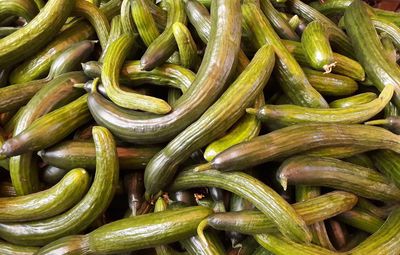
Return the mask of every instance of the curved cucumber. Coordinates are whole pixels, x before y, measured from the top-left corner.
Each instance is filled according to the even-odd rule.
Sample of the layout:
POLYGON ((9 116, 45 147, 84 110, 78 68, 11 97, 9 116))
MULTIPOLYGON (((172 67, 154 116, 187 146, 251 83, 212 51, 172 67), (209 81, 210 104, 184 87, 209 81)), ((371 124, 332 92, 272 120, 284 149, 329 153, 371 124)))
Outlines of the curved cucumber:
POLYGON ((370 92, 364 92, 366 93, 361 93, 350 97, 338 99, 334 101, 330 102, 330 104, 329 104, 331 108, 340 108, 353 107, 353 106, 366 104, 371 102, 377 98, 377 94, 370 92))

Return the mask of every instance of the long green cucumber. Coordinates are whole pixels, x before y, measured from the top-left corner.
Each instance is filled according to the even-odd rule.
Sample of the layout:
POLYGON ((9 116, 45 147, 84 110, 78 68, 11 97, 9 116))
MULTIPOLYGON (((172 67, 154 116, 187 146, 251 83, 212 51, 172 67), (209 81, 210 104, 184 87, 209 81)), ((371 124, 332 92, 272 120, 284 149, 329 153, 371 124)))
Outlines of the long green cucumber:
MULTIPOLYGON (((296 203, 292 205, 296 212, 303 218, 307 225, 310 225, 335 216, 351 209, 357 202, 357 196, 343 191, 334 191, 308 200, 296 203)), ((270 217, 266 217, 262 212, 258 211, 245 210, 245 211, 221 213, 217 213, 212 215, 207 218, 207 224, 213 228, 223 231, 235 231, 249 235, 267 233, 277 231, 276 226, 272 221, 270 217)))
MULTIPOLYGON (((254 115, 246 114, 240 118, 231 129, 227 131, 227 134, 220 138, 214 141, 207 146, 204 152, 204 157, 207 161, 211 161, 216 155, 228 148, 232 146, 241 142, 248 141, 255 137, 259 134, 261 128, 261 124, 259 120, 254 115)), ((264 97, 265 96, 261 95, 256 98, 256 101, 253 107, 259 107, 265 104, 264 97)))
POLYGON ((313 2, 309 3, 311 7, 325 15, 336 14, 343 14, 343 13, 348 6, 354 1, 352 0, 325 0, 323 3, 318 1, 313 2))
POLYGON ((150 9, 148 5, 146 0, 136 0, 131 2, 131 9, 133 18, 137 28, 139 34, 146 46, 149 46, 160 34, 158 30, 156 22, 151 14, 150 9))
POLYGON ((346 10, 344 17, 344 21, 346 26, 346 30, 352 41, 357 58, 363 66, 368 77, 379 90, 383 90, 386 85, 393 85, 395 88, 395 96, 393 97, 393 101, 399 108, 400 104, 400 71, 396 65, 386 60, 383 47, 376 32, 371 19, 364 4, 360 0, 355 0, 346 10))
POLYGON ((372 254, 381 255, 394 255, 400 253, 400 247, 398 244, 399 233, 398 229, 400 228, 400 209, 395 209, 391 214, 379 230, 377 231, 356 247, 350 251, 351 254, 356 255, 372 254))
POLYGON ((378 98, 368 103, 354 106, 350 108, 336 108, 322 109, 310 108, 293 105, 265 105, 259 109, 249 108, 245 110, 249 113, 254 114, 263 122, 269 123, 275 127, 280 127, 303 123, 341 123, 345 124, 360 123, 365 121, 371 118, 383 110, 386 105, 391 100, 394 90, 393 86, 387 85, 382 91, 378 98))
POLYGON ((68 254, 113 254, 136 250, 174 242, 186 238, 188 238, 196 233, 196 228, 200 221, 212 213, 210 209, 199 206, 174 209, 161 212, 147 214, 115 221, 105 225, 85 235, 77 236, 70 236, 61 239, 49 244, 41 249, 37 255, 52 254, 56 254, 61 250, 72 252, 68 254))
POLYGON ((278 11, 277 11, 269 0, 261 0, 260 2, 260 6, 266 17, 267 17, 271 24, 277 32, 280 38, 286 39, 289 40, 299 41, 300 39, 298 35, 295 32, 290 26, 286 20, 282 17, 278 11))
POLYGON ((379 173, 371 169, 336 159, 332 158, 321 158, 305 156, 299 156, 290 158, 283 162, 276 174, 278 180, 285 190, 289 184, 312 185, 324 186, 347 191, 367 198, 385 201, 395 200, 400 200, 400 190, 389 180, 379 173))
POLYGON ((296 104, 311 107, 324 108, 328 107, 328 105, 324 98, 311 86, 299 65, 293 57, 282 43, 278 35, 274 31, 272 27, 259 8, 253 4, 244 4, 242 7, 242 11, 245 24, 251 34, 253 34, 255 40, 258 47, 260 47, 265 44, 273 45, 277 56, 277 66, 276 71, 280 85, 287 96, 296 104))
POLYGON ((50 0, 35 18, 25 26, 14 33, 4 38, 0 39, 0 66, 4 66, 16 63, 32 55, 53 38, 64 23, 71 12, 75 1, 69 0, 50 0))
MULTIPOLYGON (((181 90, 184 94, 189 89, 196 76, 193 72, 179 65, 171 64, 167 63, 155 68, 150 71, 143 71, 140 66, 140 61, 126 61, 120 71, 120 83, 129 86, 141 85, 146 84, 161 85, 159 86, 165 85, 177 88, 181 90)), ((83 69, 86 75, 92 78, 101 77, 102 65, 99 63, 94 61, 90 61, 82 64, 83 69)))
POLYGON ((0 222, 12 222, 29 221, 49 218, 65 211, 70 208, 78 202, 79 202, 89 187, 89 176, 85 170, 81 169, 74 169, 69 172, 61 181, 52 187, 46 190, 28 195, 8 198, 0 198, 0 222))
POLYGON ((53 61, 65 50, 75 43, 85 40, 89 39, 94 35, 94 31, 90 24, 83 22, 78 22, 73 26, 66 30, 61 33, 56 37, 45 47, 39 51, 38 51, 32 56, 24 60, 24 62, 12 70, 9 78, 11 84, 17 84, 34 80, 38 78, 41 78, 46 76, 48 72, 53 61))
POLYGON ((136 34, 134 35, 136 36, 139 34, 138 33, 135 22, 134 22, 132 13, 131 8, 131 1, 129 0, 123 0, 121 6, 121 22, 122 30, 126 33, 136 34))
POLYGON ((256 179, 242 172, 227 173, 223 173, 215 170, 211 170, 202 172, 195 172, 188 170, 190 171, 181 172, 169 188, 172 191, 205 186, 222 188, 245 198, 251 202, 262 212, 274 222, 280 232, 293 239, 302 242, 310 242, 311 236, 304 221, 285 200, 274 191, 263 183, 256 179))
POLYGON ((396 186, 400 188, 400 159, 399 155, 388 150, 378 150, 374 153, 371 153, 370 156, 378 170, 391 180, 396 184, 396 186))
POLYGON ((384 221, 378 217, 373 215, 358 208, 354 208, 351 210, 343 213, 337 216, 337 218, 339 221, 356 228, 372 234, 374 233, 383 225, 384 221))
MULTIPOLYGON (((343 55, 333 52, 333 56, 335 64, 335 68, 331 72, 347 76, 355 80, 359 81, 363 81, 365 78, 365 73, 363 67, 358 62, 343 55)), ((308 62, 304 51, 302 47, 301 43, 293 41, 286 40, 282 40, 283 43, 288 50, 294 57, 302 66, 311 66, 308 62)))
POLYGON ((345 108, 366 104, 371 102, 377 98, 376 94, 372 92, 364 92, 366 93, 362 93, 352 96, 335 100, 329 103, 330 107, 333 108, 345 108))
POLYGON ((350 78, 345 76, 331 73, 324 73, 307 68, 303 68, 303 72, 306 74, 307 78, 312 86, 319 92, 323 95, 332 96, 341 96, 352 95, 358 88, 357 82, 350 78))
POLYGON ((197 53, 197 47, 189 30, 183 23, 179 22, 175 22, 172 26, 172 31, 178 47, 182 66, 193 70, 197 70, 200 63, 200 59, 197 53))
POLYGON ((378 32, 383 33, 389 38, 390 38, 394 45, 395 45, 396 49, 400 49, 400 28, 394 24, 390 22, 388 22, 378 17, 372 16, 371 18, 375 27, 376 28, 378 32))
POLYGON ((36 16, 39 11, 39 10, 36 5, 36 4, 31 1, 27 0, 15 0, 11 1, 7 0, 1 0, 0 3, 0 20, 2 20, 6 18, 14 15, 19 17, 23 17, 26 21, 30 21, 36 16))
POLYGON ((93 4, 87 1, 83 0, 75 0, 75 5, 72 13, 77 16, 83 17, 89 21, 95 30, 98 38, 99 38, 100 44, 103 50, 107 47, 106 46, 110 30, 110 25, 108 21, 107 16, 97 7, 93 4))
POLYGON ((256 54, 251 62, 235 81, 213 105, 196 121, 171 141, 165 148, 155 155, 146 167, 145 174, 145 180, 146 194, 150 196, 154 195, 166 186, 172 179, 176 172, 177 168, 184 160, 188 159, 193 152, 207 144, 219 136, 237 121, 241 116, 246 105, 250 105, 266 84, 271 74, 275 62, 273 49, 269 46, 263 46, 256 54))
POLYGON ((87 99, 87 93, 71 103, 60 108, 41 117, 36 120, 27 128, 5 142, 0 150, 0 154, 11 156, 19 155, 27 152, 38 151, 48 147, 60 141, 77 128, 90 120, 90 113, 86 103, 87 99))
POLYGON ((173 53, 177 48, 176 42, 173 34, 172 27, 175 22, 180 22, 186 25, 186 16, 184 6, 184 2, 180 0, 166 0, 168 12, 168 16, 167 23, 165 30, 150 44, 145 52, 141 58, 141 65, 144 70, 151 70, 155 67, 165 62, 173 53))
MULTIPOLYGON (((36 120, 47 113, 75 99, 83 93, 72 86, 76 83, 83 82, 87 79, 82 72, 71 72, 59 76, 48 83, 40 90, 35 95, 29 102, 21 113, 17 121, 13 130, 13 136, 16 136, 28 128, 36 120)), ((34 157, 30 152, 16 157, 11 157, 10 162, 10 174, 12 182, 18 195, 25 195, 38 190, 38 178, 35 165, 34 157)))
POLYGON ((120 69, 122 66, 128 52, 130 51, 133 44, 133 35, 125 34, 111 44, 104 59, 104 62, 101 74, 102 82, 106 90, 107 96, 116 104, 125 108, 139 110, 160 114, 164 114, 169 112, 171 108, 165 101, 157 98, 124 91, 119 88, 119 79, 120 69))
POLYGON ((39 249, 39 247, 37 247, 21 246, 12 244, 2 241, 0 241, 0 253, 4 255, 33 255, 37 253, 39 249))
POLYGON ((339 253, 334 252, 316 245, 306 245, 297 243, 287 239, 281 235, 277 234, 259 234, 254 236, 258 243, 266 249, 276 255, 338 255, 339 253))
POLYGON ((88 100, 88 104, 94 118, 98 122, 106 126, 117 136, 126 141, 141 143, 156 143, 164 141, 168 141, 198 118, 215 100, 224 88, 225 83, 233 69, 240 42, 240 7, 238 1, 216 0, 215 11, 212 17, 213 22, 210 41, 207 46, 205 55, 196 77, 189 89, 176 103, 174 109, 170 114, 160 117, 151 116, 147 117, 134 115, 119 111, 111 104, 101 100, 101 98, 98 94, 90 93, 88 100), (217 12, 223 9, 223 12, 217 12))
POLYGON ((69 171, 56 167, 50 165, 43 169, 40 174, 40 178, 44 183, 48 184, 53 185, 60 181, 69 171))
POLYGON ((290 156, 298 153, 302 153, 314 149, 328 148, 334 146, 341 146, 362 148, 361 152, 378 149, 388 149, 400 153, 400 138, 392 133, 382 128, 355 124, 351 125, 343 124, 318 124, 310 123, 308 124, 299 124, 283 128, 255 138, 249 141, 238 144, 230 148, 219 154, 210 162, 196 167, 197 170, 210 169, 214 169, 226 171, 245 169, 269 161, 290 156))
POLYGON ((88 227, 108 206, 115 192, 118 181, 118 177, 119 173, 115 142, 110 132, 106 129, 102 127, 93 127, 93 136, 96 148, 96 173, 92 184, 89 190, 80 202, 66 212, 57 216, 48 219, 35 221, 24 223, 0 223, 0 237, 14 244, 33 245, 45 245, 64 236, 79 233, 88 227))
MULTIPOLYGON (((108 51, 112 43, 124 34, 124 30, 122 24, 121 17, 122 16, 118 15, 114 17, 113 17, 110 23, 110 31, 105 49, 102 52, 98 60, 99 66, 104 60, 104 58, 108 51)), ((86 63, 82 63, 82 68, 85 69, 85 67, 86 63)), ((98 76, 95 77, 99 77, 101 76, 100 72, 98 76)), ((89 75, 88 74, 89 77, 94 78, 89 75)), ((89 61, 92 62, 96 62, 94 61, 89 61)))
POLYGON ((291 10, 296 14, 305 19, 309 22, 316 20, 323 23, 330 31, 331 36, 334 36, 336 39, 332 41, 334 49, 335 47, 339 53, 342 53, 349 57, 353 57, 354 53, 353 46, 349 38, 335 23, 328 18, 300 0, 288 0, 288 5, 291 10))
POLYGON ((364 211, 369 213, 382 219, 383 219, 387 218, 391 211, 394 211, 392 210, 398 206, 394 203, 395 204, 388 204, 384 206, 378 206, 373 203, 369 200, 364 198, 359 198, 357 205, 357 207, 364 211))
MULTIPOLYGON (((54 166, 64 169, 72 169, 79 166, 85 169, 91 170, 95 169, 96 164, 95 153, 95 147, 92 141, 67 141, 41 151, 38 153, 42 160, 48 164, 54 166)), ((156 153, 162 149, 158 146, 150 146, 146 147, 142 146, 135 146, 133 147, 117 147, 117 152, 119 161, 120 169, 129 170, 135 170, 144 169, 147 164, 156 153)))

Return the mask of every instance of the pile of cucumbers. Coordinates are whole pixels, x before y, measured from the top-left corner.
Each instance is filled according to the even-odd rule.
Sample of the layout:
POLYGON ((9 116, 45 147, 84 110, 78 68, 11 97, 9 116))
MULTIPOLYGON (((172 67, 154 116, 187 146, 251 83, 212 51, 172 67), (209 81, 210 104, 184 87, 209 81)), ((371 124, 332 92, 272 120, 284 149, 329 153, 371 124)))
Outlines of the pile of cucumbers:
POLYGON ((400 254, 400 93, 400 14, 376 9, 359 0, 304 1, 300 0, 0 0, 0 255, 86 255, 91 254, 224 255, 396 255, 400 254))

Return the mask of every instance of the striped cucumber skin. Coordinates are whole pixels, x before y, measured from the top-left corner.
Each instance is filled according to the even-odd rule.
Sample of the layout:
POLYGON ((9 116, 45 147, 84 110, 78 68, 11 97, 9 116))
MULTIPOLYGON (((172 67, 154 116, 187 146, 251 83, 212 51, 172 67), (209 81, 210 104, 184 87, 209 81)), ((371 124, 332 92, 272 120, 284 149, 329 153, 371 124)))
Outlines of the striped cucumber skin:
MULTIPOLYGON (((48 83, 39 91, 35 95, 29 102, 21 113, 13 129, 13 136, 16 136, 31 126, 34 121, 49 112, 71 101, 80 96, 83 93, 72 86, 76 83, 83 82, 87 79, 82 72, 71 72, 59 76, 48 83)), ((10 158, 10 174, 13 185, 15 188, 18 195, 25 195, 37 191, 39 187, 38 178, 35 165, 34 156, 30 153, 20 155, 10 158)))
POLYGON ((351 254, 358 255, 368 254, 385 255, 392 255, 399 254, 400 250, 400 246, 398 243, 400 232, 398 231, 400 228, 400 209, 396 209, 390 214, 388 218, 379 230, 377 231, 356 247, 350 251, 351 254))
POLYGON ((80 201, 87 190, 89 186, 89 176, 85 170, 81 169, 73 169, 58 183, 46 190, 24 196, 4 198, 0 198, 0 222, 16 222, 38 220, 52 217, 67 210, 80 201))
POLYGON ((68 16, 71 12, 75 1, 69 0, 50 0, 35 18, 25 26, 14 33, 4 38, 0 39, 0 66, 6 66, 20 61, 32 55, 53 38, 65 22, 68 16))
POLYGON ((339 221, 356 228, 372 234, 376 232, 383 225, 384 221, 380 218, 369 213, 364 211, 364 210, 358 208, 354 208, 351 210, 343 213, 337 216, 337 218, 339 221))
POLYGON ((393 86, 386 86, 379 96, 379 97, 372 101, 361 105, 355 105, 350 108, 334 108, 322 109, 310 108, 292 105, 266 105, 258 109, 247 109, 247 113, 256 114, 257 118, 266 123, 272 125, 275 127, 282 127, 302 123, 339 123, 346 124, 361 123, 373 117, 383 110, 386 105, 388 104, 392 97, 394 91, 393 86))
POLYGON ((344 17, 344 21, 346 26, 346 30, 354 46, 354 50, 358 59, 365 69, 365 71, 369 78, 378 89, 381 90, 388 85, 393 85, 395 88, 395 94, 393 98, 394 103, 399 107, 400 105, 400 70, 395 64, 388 61, 384 55, 384 49, 380 41, 371 19, 370 19, 365 5, 360 0, 355 0, 346 10, 344 17))
POLYGON ((87 93, 79 98, 72 102, 37 119, 27 128, 17 135, 9 139, 5 142, 0 150, 0 154, 5 154, 9 156, 14 156, 29 152, 37 151, 51 146, 62 140, 76 129, 90 120, 90 113, 86 103, 87 99, 87 93), (45 133, 50 137, 43 137, 45 133))
POLYGON ((131 2, 132 15, 140 36, 146 46, 149 46, 160 34, 157 27, 156 23, 153 18, 149 9, 148 5, 146 4, 146 0, 136 0, 131 2))
POLYGON ((186 93, 176 101, 175 107, 171 113, 161 117, 152 116, 139 118, 131 114, 124 112, 118 111, 115 106, 106 102, 97 94, 90 93, 88 103, 90 109, 97 109, 93 112, 93 116, 97 122, 108 127, 114 134, 123 140, 138 143, 156 143, 168 141, 193 122, 213 103, 222 91, 226 82, 234 68, 237 52, 239 51, 241 31, 240 6, 238 1, 217 0, 212 15, 212 26, 210 40, 207 46, 204 58, 197 74, 196 78, 186 93))
POLYGON ((370 156, 378 170, 396 184, 396 186, 400 188, 400 158, 398 154, 388 150, 379 150, 374 153, 371 153, 370 156))
POLYGON ((62 237, 79 233, 88 227, 108 206, 114 195, 118 181, 119 170, 115 142, 111 133, 106 128, 95 126, 92 130, 96 148, 96 171, 94 179, 90 188, 81 201, 72 208, 62 214, 48 219, 22 223, 0 223, 0 237, 14 244, 41 246, 45 245, 62 237))
POLYGON ((199 172, 190 170, 182 172, 178 175, 173 183, 169 188, 172 191, 204 186, 221 188, 229 191, 247 199, 255 205, 261 212, 270 217, 281 233, 283 233, 294 240, 301 242, 310 242, 311 235, 304 221, 285 200, 274 191, 263 183, 256 179, 242 172, 224 173, 214 170, 199 172))
POLYGON ((335 100, 329 103, 330 107, 333 108, 339 108, 352 107, 358 105, 366 104, 370 102, 371 102, 377 98, 376 94, 372 92, 364 92, 366 93, 362 93, 352 96, 335 100))
POLYGON ((34 255, 38 252, 39 248, 40 247, 33 247, 25 246, 21 245, 21 246, 8 243, 4 241, 0 241, 0 253, 3 255, 34 255))
POLYGON ((182 66, 193 70, 197 70, 201 60, 197 54, 197 47, 189 29, 181 22, 177 22, 172 25, 173 34, 177 44, 179 50, 180 58, 182 66))
POLYGON ((299 124, 283 128, 255 138, 249 141, 238 144, 217 155, 210 163, 204 164, 196 167, 197 170, 208 169, 215 169, 224 171, 228 171, 244 169, 266 162, 287 157, 299 153, 309 152, 316 149, 325 149, 331 147, 343 146, 347 151, 345 155, 349 156, 349 151, 356 149, 357 153, 379 149, 388 149, 400 153, 400 138, 392 133, 382 128, 374 127, 365 125, 355 124, 350 125, 346 124, 322 124, 309 123, 305 124, 299 124), (266 148, 264 144, 270 144, 266 148), (341 136, 337 136, 340 132, 341 136))
POLYGON ((36 5, 33 1, 27 0, 15 0, 11 1, 7 0, 1 0, 0 3, 0 20, 4 20, 6 18, 14 15, 19 17, 23 17, 27 22, 31 21, 37 14, 39 11, 38 7, 36 5))
POLYGON ((328 105, 324 98, 311 86, 301 68, 294 58, 282 43, 278 35, 274 31, 272 27, 259 8, 253 4, 245 4, 241 6, 245 24, 248 28, 255 38, 258 48, 265 44, 273 45, 277 56, 277 66, 276 71, 280 85, 288 97, 296 104, 310 107, 323 108, 327 108, 328 105))
MULTIPOLYGON (((44 150, 37 152, 43 161, 50 165, 64 169, 71 169, 79 167, 89 170, 94 170, 96 166, 95 151, 95 146, 93 142, 87 141, 66 141, 44 150)), ((150 146, 117 147, 120 169, 123 170, 137 170, 144 169, 147 164, 156 153, 161 150, 161 146, 150 146)))
POLYGON ((322 158, 303 156, 298 156, 287 159, 283 162, 276 174, 277 179, 286 190, 288 184, 313 185, 325 186, 350 192, 366 198, 384 201, 396 201, 400 199, 400 190, 389 180, 379 173, 371 169, 343 161, 331 158, 322 158))
POLYGON ((242 115, 246 106, 251 104, 260 93, 267 82, 272 72, 275 61, 272 47, 268 46, 264 46, 257 52, 252 61, 247 67, 214 104, 195 122, 173 139, 165 148, 155 155, 146 167, 145 174, 145 180, 146 194, 150 196, 158 192, 166 186, 171 181, 177 170, 178 166, 190 157, 191 153, 207 144, 219 136, 236 122, 242 115))

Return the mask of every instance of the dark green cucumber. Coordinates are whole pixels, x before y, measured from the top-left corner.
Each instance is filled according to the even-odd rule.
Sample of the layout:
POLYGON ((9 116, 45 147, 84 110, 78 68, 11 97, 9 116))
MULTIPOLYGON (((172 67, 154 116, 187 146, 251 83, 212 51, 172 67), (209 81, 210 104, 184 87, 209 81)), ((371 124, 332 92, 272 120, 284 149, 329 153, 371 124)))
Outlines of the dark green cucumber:
MULTIPOLYGON (((91 170, 95 169, 96 164, 95 155, 95 147, 92 141, 67 141, 44 150, 43 150, 38 153, 42 160, 50 165, 62 168, 63 169, 71 169, 79 166, 86 169, 91 170)), ((162 149, 158 146, 148 146, 150 147, 137 146, 133 147, 117 147, 117 150, 120 168, 122 170, 135 170, 144 169, 147 164, 156 153, 162 149)))
POLYGON ((20 17, 24 18, 27 22, 31 21, 37 14, 39 11, 35 3, 29 0, 15 0, 11 1, 7 0, 1 0, 0 3, 0 20, 4 20, 6 18, 14 15, 20 17))
POLYGON ((377 99, 365 104, 355 105, 350 108, 336 108, 322 109, 310 108, 293 105, 266 105, 258 109, 249 108, 245 110, 251 114, 255 114, 261 121, 272 125, 275 127, 282 127, 302 123, 341 123, 346 124, 361 123, 373 117, 383 110, 386 105, 391 99, 394 91, 393 86, 386 86, 377 99))
POLYGON ((154 195, 166 186, 172 179, 176 172, 179 165, 189 158, 192 153, 197 150, 206 145, 218 137, 237 121, 242 115, 246 106, 251 104, 266 84, 272 72, 275 62, 273 49, 269 46, 263 46, 256 54, 252 61, 236 80, 212 106, 195 122, 173 139, 165 148, 155 155, 146 167, 145 174, 146 195, 150 196, 154 195))
POLYGON ((330 96, 345 96, 352 95, 358 88, 357 82, 350 78, 345 76, 331 73, 324 73, 307 68, 302 68, 312 86, 319 92, 323 95, 330 96))
MULTIPOLYGON (((306 201, 298 202, 292 205, 296 212, 303 218, 307 225, 310 225, 335 216, 351 209, 357 202, 357 196, 343 191, 334 191, 308 200, 306 201)), ((266 217, 262 212, 258 211, 245 210, 238 212, 217 213, 207 217, 207 224, 213 228, 223 231, 237 231, 237 232, 251 235, 258 234, 275 232, 277 229, 270 217, 266 217)))
POLYGON ((90 24, 83 22, 78 22, 74 25, 61 33, 56 37, 45 47, 39 51, 35 53, 32 57, 25 59, 24 62, 12 70, 9 79, 12 84, 22 83, 34 80, 38 78, 46 77, 52 63, 61 53, 67 49, 72 45, 78 42, 89 39, 93 36, 94 32, 90 24))
POLYGON ((393 101, 399 108, 400 104, 400 69, 398 69, 397 65, 386 60, 384 53, 384 49, 380 41, 371 19, 363 2, 356 0, 345 10, 344 21, 346 26, 346 30, 352 42, 357 58, 363 66, 368 77, 379 90, 383 90, 386 85, 393 85, 395 88, 395 96, 393 97, 393 101))
POLYGON ((316 20, 323 23, 326 27, 326 28, 330 30, 331 37, 335 37, 335 40, 332 41, 334 48, 339 52, 344 54, 349 57, 354 57, 354 52, 352 43, 345 33, 332 21, 328 18, 300 0, 288 0, 288 5, 291 10, 296 14, 303 18, 309 22, 316 20))
POLYGON ((362 154, 359 154, 349 157, 343 159, 344 161, 358 165, 372 169, 376 168, 375 167, 374 164, 368 155, 364 153, 360 153, 362 154))
POLYGON ((160 117, 149 116, 151 117, 139 116, 122 112, 111 104, 106 102, 97 94, 89 94, 88 104, 92 114, 96 121, 106 126, 117 136, 126 141, 140 143, 156 143, 164 141, 168 141, 201 116, 206 109, 214 102, 224 88, 224 86, 230 74, 234 69, 234 65, 240 42, 240 8, 238 0, 216 0, 215 4, 210 42, 207 46, 206 53, 195 79, 187 92, 177 101, 173 110, 170 114, 160 117))
POLYGON ((93 127, 93 133, 96 149, 96 173, 92 184, 89 190, 80 202, 66 212, 57 216, 48 219, 35 221, 24 223, 0 223, 0 237, 14 244, 33 245, 45 245, 62 237, 82 232, 85 229, 107 208, 115 192, 118 181, 118 163, 115 142, 110 132, 106 129, 102 127, 93 127))
POLYGON ((83 196, 86 192, 89 186, 89 176, 85 170, 81 169, 74 169, 69 172, 61 181, 49 189, 28 195, 8 198, 0 198, 0 222, 12 222, 29 221, 49 218, 67 210, 76 204, 83 196))
MULTIPOLYGON (((165 85, 180 89, 184 93, 188 90, 190 86, 195 79, 195 74, 190 70, 178 65, 166 63, 149 71, 143 71, 140 66, 140 61, 126 61, 122 67, 120 72, 120 83, 128 86, 133 86, 146 84, 150 84, 163 86, 165 85)), ((92 78, 101 77, 102 67, 100 63, 94 61, 90 61, 82 64, 83 69, 86 75, 92 78)))
POLYGON ((39 248, 40 247, 36 247, 22 246, 12 244, 2 241, 0 241, 0 253, 3 255, 34 255, 38 252, 39 248))
POLYGON ((277 11, 269 0, 264 0, 260 1, 260 6, 262 10, 279 36, 280 38, 289 40, 298 41, 300 40, 299 36, 295 33, 294 29, 292 29, 288 22, 283 18, 281 14, 277 11))
POLYGON ((87 104, 87 95, 84 95, 71 103, 60 108, 41 117, 36 120, 27 128, 5 142, 0 150, 0 154, 11 156, 19 155, 28 152, 37 151, 48 147, 60 141, 77 128, 90 120, 90 113, 87 104))
POLYGON ((370 156, 374 163, 377 169, 396 184, 396 186, 400 188, 400 158, 398 154, 388 150, 378 150, 374 153, 371 153, 370 156))
POLYGON ((173 34, 172 27, 175 22, 180 22, 186 25, 186 15, 184 11, 184 2, 180 0, 166 0, 167 5, 168 9, 168 15, 167 24, 165 29, 148 47, 146 51, 141 58, 141 65, 144 70, 151 70, 155 67, 165 62, 173 53, 177 48, 176 42, 173 34))
POLYGON ((376 94, 372 92, 364 92, 366 93, 361 93, 356 95, 345 98, 338 99, 331 102, 329 104, 331 108, 347 108, 355 106, 360 105, 366 104, 371 102, 377 98, 376 94))
POLYGON ((168 189, 172 191, 204 186, 221 188, 229 191, 243 197, 251 202, 262 212, 273 221, 278 228, 280 232, 293 239, 302 242, 310 242, 311 236, 304 221, 285 200, 274 191, 263 183, 256 179, 242 172, 224 173, 214 170, 210 170, 208 171, 200 172, 188 171, 182 172, 176 177, 174 182, 168 189))
POLYGON ((373 203, 369 200, 364 198, 359 198, 357 205, 357 207, 364 211, 369 213, 382 219, 383 219, 387 218, 391 211, 397 207, 398 206, 394 203, 395 204, 388 204, 384 206, 378 206, 373 203))
MULTIPOLYGON (((66 170, 56 167, 50 165, 41 171, 40 178, 44 183, 52 185, 56 184, 59 181, 70 171, 66 170)), ((69 168, 67 169, 71 169, 73 168, 69 168)))
POLYGON ((391 214, 379 230, 377 231, 356 247, 350 251, 350 254, 355 255, 373 254, 378 255, 394 255, 400 253, 400 247, 398 243, 399 235, 400 232, 398 230, 400 227, 400 209, 395 209, 391 214))
POLYGON ((299 65, 283 44, 280 39, 259 8, 253 4, 244 4, 242 7, 242 12, 246 26, 245 26, 254 37, 254 38, 258 48, 265 44, 268 44, 274 47, 277 57, 277 66, 276 71, 280 85, 287 96, 296 104, 310 107, 327 108, 328 105, 324 98, 311 86, 299 65))
POLYGON ((383 224, 385 222, 381 218, 359 209, 360 208, 353 208, 352 210, 345 212, 344 212, 336 217, 339 221, 356 228, 372 234, 376 232, 383 224))
POLYGON ((258 243, 266 249, 276 255, 338 255, 338 253, 329 250, 316 245, 310 245, 300 244, 292 241, 278 234, 259 234, 254 236, 258 243))
MULTIPOLYGON (((20 114, 13 130, 13 136, 16 136, 27 129, 36 120, 47 113, 66 104, 80 96, 83 93, 72 86, 77 83, 83 82, 87 79, 82 72, 71 72, 59 76, 43 86, 29 102, 20 114)), ((16 190, 18 195, 25 195, 38 190, 38 178, 35 165, 34 157, 30 152, 22 155, 10 158, 10 174, 12 182, 16 190)), ((39 135, 43 136, 43 132, 39 135)))
POLYGON ((110 30, 110 25, 108 21, 107 16, 97 7, 93 4, 87 1, 83 0, 75 0, 75 5, 72 14, 76 16, 80 16, 83 17, 89 21, 95 30, 101 46, 103 50, 107 47, 106 46, 110 30))
POLYGON ((120 71, 127 54, 131 50, 134 40, 133 35, 125 34, 111 44, 104 58, 104 62, 101 74, 101 79, 106 91, 108 97, 116 104, 125 108, 145 111, 160 114, 166 114, 172 109, 164 100, 144 95, 124 91, 119 88, 119 77, 120 71))
POLYGON ((241 143, 234 146, 217 155, 210 163, 204 164, 196 167, 197 170, 210 169, 214 169, 226 171, 245 169, 266 162, 290 156, 299 153, 303 153, 315 149, 328 148, 334 146, 355 147, 362 148, 361 152, 378 149, 388 149, 400 153, 400 138, 392 133, 382 128, 355 124, 351 125, 341 124, 299 124, 283 128, 255 138, 250 141, 241 143))
POLYGON ((379 173, 371 169, 332 158, 323 158, 304 156, 299 156, 290 158, 283 162, 276 174, 278 180, 285 190, 289 184, 314 185, 325 186, 350 192, 366 198, 385 201, 400 200, 400 190, 389 180, 379 173))
POLYGON ((37 254, 42 255, 59 254, 56 252, 71 252, 67 254, 113 254, 153 247, 159 245, 170 243, 193 236, 196 232, 196 228, 200 221, 212 213, 210 209, 199 206, 194 207, 178 208, 156 213, 152 213, 124 219, 120 220, 104 225, 85 235, 77 236, 69 236, 49 244, 42 248, 37 254))
POLYGON ((50 0, 35 18, 25 26, 20 29, 16 32, 4 38, 0 39, 0 66, 6 66, 20 61, 32 55, 41 48, 53 38, 65 22, 68 16, 71 12, 75 1, 69 0, 50 0))
MULTIPOLYGON (((358 81, 363 81, 365 78, 365 73, 363 67, 358 62, 343 55, 334 52, 333 54, 334 62, 336 63, 335 68, 331 71, 334 73, 340 74, 348 77, 358 81)), ((306 56, 301 44, 301 43, 293 41, 286 40, 282 40, 283 43, 288 50, 301 65, 306 66, 310 66, 306 58, 306 56)))

